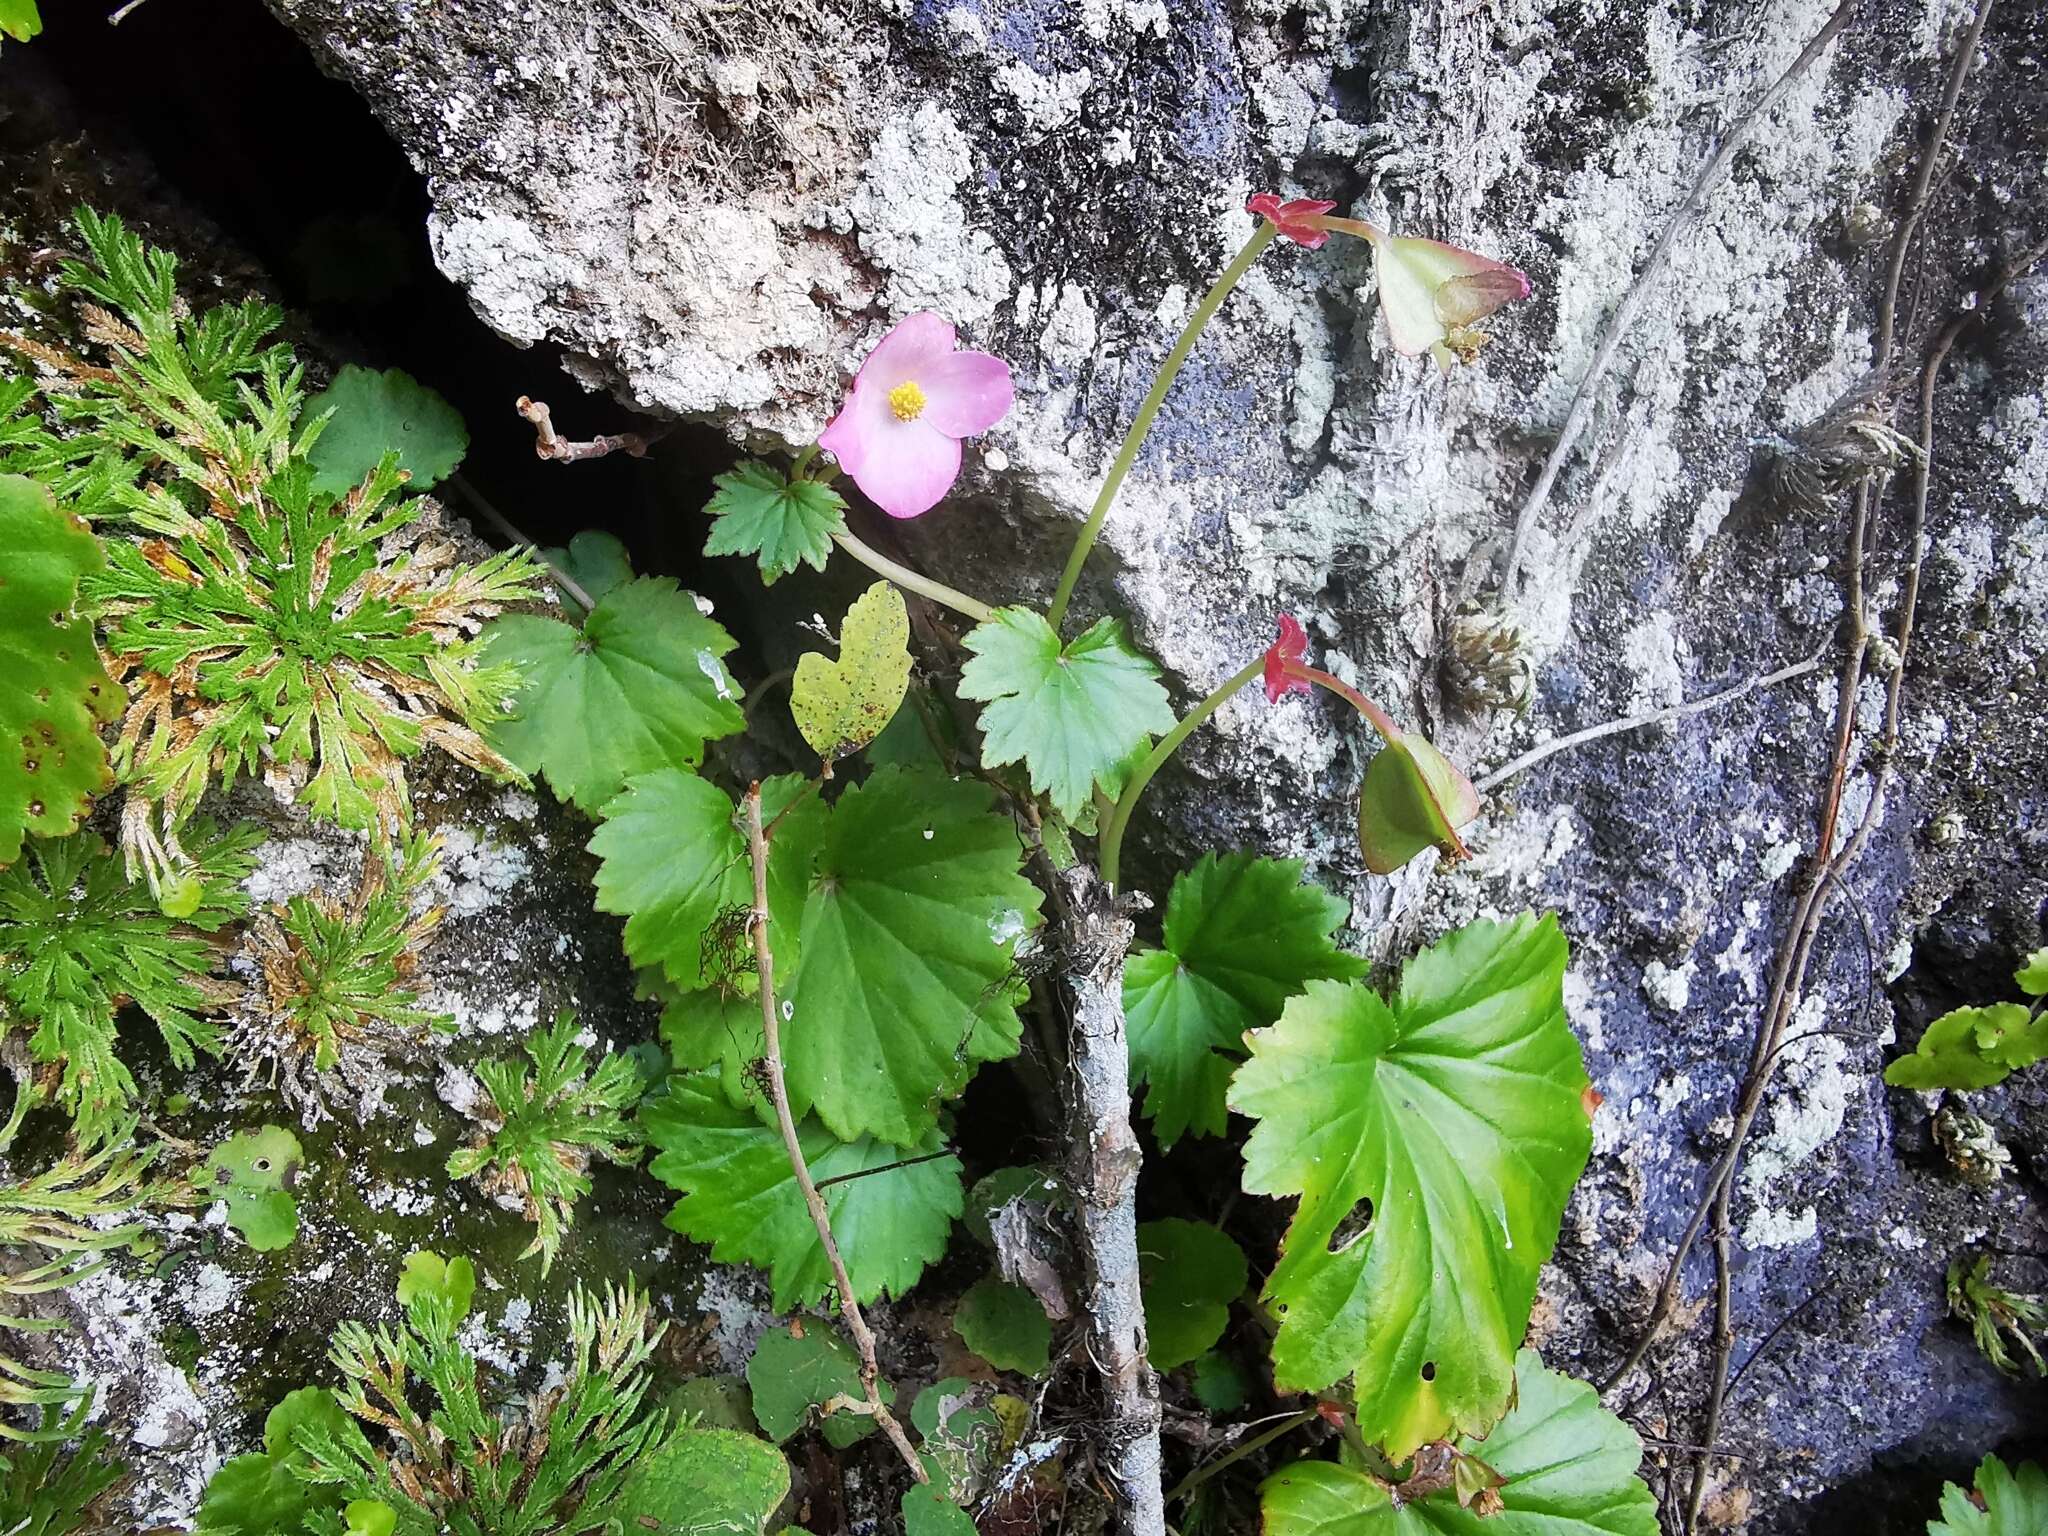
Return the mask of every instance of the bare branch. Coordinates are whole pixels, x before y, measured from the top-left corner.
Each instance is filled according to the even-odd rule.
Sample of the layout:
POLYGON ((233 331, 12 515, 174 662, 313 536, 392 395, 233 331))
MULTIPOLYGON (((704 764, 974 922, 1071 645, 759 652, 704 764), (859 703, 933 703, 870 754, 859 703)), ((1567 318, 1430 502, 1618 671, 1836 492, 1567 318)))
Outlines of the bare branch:
POLYGON ((918 1483, 928 1483, 928 1475, 896 1418, 882 1400, 878 1391, 879 1369, 874 1338, 865 1321, 830 1224, 828 1208, 806 1165, 788 1100, 779 1034, 780 1017, 775 995, 772 955, 769 942, 770 917, 767 890, 768 838, 763 826, 760 785, 753 783, 745 799, 754 894, 751 926, 757 965, 758 987, 764 1031, 764 1052, 771 1097, 790 1167, 800 1188, 834 1276, 844 1318, 860 1356, 860 1373, 866 1400, 858 1410, 879 1422, 918 1483))
POLYGON ((604 457, 618 451, 636 458, 644 457, 651 445, 663 433, 652 437, 635 432, 600 436, 587 441, 574 441, 560 437, 553 427, 550 408, 544 403, 522 395, 515 404, 518 414, 534 426, 536 431, 535 453, 540 459, 567 463, 604 457))

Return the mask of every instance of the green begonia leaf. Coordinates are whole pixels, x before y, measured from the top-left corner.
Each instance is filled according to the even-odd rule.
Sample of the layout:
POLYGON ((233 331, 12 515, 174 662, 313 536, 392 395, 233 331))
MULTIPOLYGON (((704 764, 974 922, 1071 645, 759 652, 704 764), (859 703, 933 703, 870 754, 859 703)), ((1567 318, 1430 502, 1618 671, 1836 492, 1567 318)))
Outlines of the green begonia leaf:
POLYGON ((993 1246, 994 1240, 990 1223, 1005 1206, 1020 1198, 1048 1206, 1059 1206, 1065 1203, 1064 1191, 1039 1166, 1018 1166, 998 1169, 976 1182, 969 1192, 964 1218, 966 1229, 981 1243, 993 1246))
POLYGON ((703 551, 708 555, 757 555, 764 584, 771 584, 804 562, 821 572, 825 569, 835 534, 844 531, 843 498, 830 485, 805 479, 795 479, 759 461, 745 461, 733 471, 714 478, 715 494, 705 509, 716 519, 703 551))
POLYGON ((395 1293, 400 1305, 410 1310, 417 1305, 433 1302, 443 1306, 452 1319, 459 1320, 467 1315, 474 1297, 476 1277, 473 1261, 462 1254, 448 1259, 431 1251, 422 1250, 410 1253, 403 1262, 395 1293))
MULTIPOLYGON (((752 1263, 769 1271, 776 1311, 818 1301, 832 1290, 832 1274, 778 1134, 753 1109, 734 1106, 714 1081, 702 1074, 677 1074, 665 1093, 644 1100, 638 1118, 659 1152, 649 1167, 656 1177, 683 1194, 667 1219, 672 1228, 712 1245, 714 1259, 752 1263)), ((835 1237, 860 1302, 885 1294, 901 1296, 943 1252, 951 1222, 962 1210, 959 1160, 949 1155, 900 1166, 906 1152, 868 1137, 846 1143, 809 1117, 798 1124, 799 1139, 813 1178, 823 1189, 835 1237)), ((911 1150, 912 1157, 944 1151, 936 1130, 911 1150)))
POLYGON ((1015 1055, 1022 1028, 1014 1007, 1021 990, 1011 971, 1019 942, 1037 926, 1042 893, 1020 873, 1023 850, 1011 818, 995 811, 987 786, 932 770, 886 767, 840 796, 822 840, 803 910, 800 950, 786 993, 784 1046, 791 1096, 845 1140, 870 1135, 904 1146, 925 1142, 935 1125, 939 1100, 958 1093, 979 1063, 1015 1055))
POLYGON ((1883 1077, 1892 1086, 1925 1090, 1941 1088, 1963 1090, 1986 1088, 2002 1081, 2013 1071, 2031 1065, 2048 1055, 2048 1012, 2036 1018, 2025 1004, 1999 1003, 1986 1006, 1956 1009, 1935 1019, 1923 1034, 1914 1051, 1891 1062, 1883 1077))
POLYGON ((990 1274, 975 1283, 960 1299, 953 1325, 965 1346, 994 1368, 1035 1376, 1045 1371, 1050 1357, 1051 1326, 1041 1305, 1029 1290, 990 1274))
POLYGON ((293 1177, 305 1159, 296 1135, 284 1127, 267 1125, 253 1131, 238 1133, 216 1147, 205 1162, 207 1188, 226 1203, 228 1220, 253 1248, 263 1252, 287 1247, 297 1234, 297 1207, 289 1191, 293 1177))
POLYGON ((1120 621, 1105 617, 1064 647, 1042 616, 1027 609, 1003 608, 969 634, 963 643, 974 655, 961 672, 960 695, 987 704, 979 718, 985 737, 982 760, 988 768, 1024 760, 1034 792, 1047 793, 1061 814, 1072 821, 1090 802, 1097 784, 1113 795, 1120 787, 1130 759, 1151 736, 1170 730, 1176 721, 1156 665, 1133 648, 1120 621))
POLYGON ((2038 998, 2048 995, 2048 947, 2034 950, 2022 963, 2015 973, 2015 980, 2020 989, 2028 996, 2038 998))
MULTIPOLYGON (((779 1445, 810 1423, 813 1412, 837 1396, 865 1399, 857 1353, 827 1321, 811 1317, 801 1322, 800 1332, 772 1327, 758 1342, 746 1370, 756 1416, 765 1434, 779 1445)), ((822 1415, 822 1428, 829 1442, 842 1449, 874 1431, 873 1418, 843 1411, 822 1415)), ((886 1382, 877 1382, 883 1401, 890 1401, 892 1390, 886 1382)))
POLYGON ((1124 996, 1133 1078, 1149 1083, 1145 1106, 1162 1146, 1171 1147, 1182 1134, 1222 1135, 1226 1124, 1225 1092, 1246 1031, 1272 1024, 1287 1000, 1312 979, 1363 976, 1367 963, 1338 949, 1329 935, 1348 918, 1349 903, 1302 879, 1303 862, 1236 853, 1205 856, 1172 886, 1164 926, 1164 948, 1133 953, 1125 969, 1124 996))
POLYGON ((595 815, 630 776, 664 768, 695 766, 707 743, 743 729, 740 688, 720 660, 736 643, 670 578, 639 578, 611 590, 578 628, 544 616, 518 613, 494 620, 485 631, 484 665, 515 665, 524 677, 509 718, 493 723, 486 732, 492 746, 526 773, 542 773, 558 796, 595 815))
POLYGON ((753 1412, 751 1393, 742 1375, 716 1374, 687 1379, 668 1395, 666 1405, 673 1417, 683 1424, 701 1428, 728 1429, 745 1434, 758 1433, 759 1426, 753 1412))
POLYGON ((342 1513, 347 1524, 342 1536, 392 1536, 396 1528, 397 1514, 391 1505, 376 1499, 357 1499, 347 1504, 342 1513))
MULTIPOLYGON (((670 768, 639 776, 602 809, 604 820, 588 846, 602 860, 595 880, 597 910, 626 916, 624 947, 636 966, 660 966, 670 982, 685 991, 717 984, 753 996, 751 945, 744 912, 752 906, 751 864, 737 809, 724 791, 684 769, 670 768), (707 934, 722 923, 718 941, 707 945, 707 934)), ((772 823, 770 878, 771 939, 784 989, 797 952, 796 939, 813 849, 821 836, 827 811, 799 777, 783 775, 762 784, 764 823, 772 823)), ((758 1020, 755 1041, 746 1059, 758 1056, 758 1020)))
POLYGON ((27 42, 39 34, 43 26, 36 0, 0 0, 0 35, 19 42, 27 42))
POLYGON ((1176 1218, 1141 1223, 1137 1231, 1141 1283, 1151 1364, 1167 1371, 1198 1357, 1216 1343, 1227 1325, 1230 1303, 1243 1293, 1249 1280, 1246 1260, 1238 1245, 1213 1225, 1176 1218))
POLYGON ((307 456, 315 469, 315 491, 339 497, 361 485, 387 453, 397 453, 399 467, 410 474, 410 488, 424 491, 454 472, 467 450, 469 439, 461 414, 434 390, 399 369, 378 371, 351 364, 340 369, 328 389, 309 400, 300 417, 308 425, 332 410, 307 456))
POLYGON ((750 1435, 722 1429, 680 1428, 635 1463, 622 1485, 614 1511, 625 1532, 672 1533, 730 1533, 761 1536, 791 1488, 788 1462, 774 1447, 750 1435))
POLYGON ((343 1502, 340 1489, 301 1480, 296 1471, 308 1462, 292 1437, 301 1426, 339 1441, 351 1435, 353 1425, 332 1391, 322 1388, 306 1388, 289 1393, 265 1418, 264 1449, 228 1460, 209 1480, 196 1516, 197 1529, 206 1536, 261 1536, 302 1531, 308 1513, 338 1509, 343 1502))
POLYGON ((1246 1146, 1244 1186, 1250 1193, 1301 1197, 1265 1291, 1282 1316, 1274 1351, 1276 1383, 1284 1391, 1321 1389, 1355 1372, 1360 1431, 1398 1462, 1423 1443, 1456 1432, 1481 1435, 1501 1416, 1513 1390, 1514 1351, 1526 1328, 1540 1268, 1554 1247, 1565 1203, 1591 1152, 1586 1073, 1561 1003, 1567 949, 1554 919, 1525 914, 1509 923, 1477 921, 1411 960, 1390 1006, 1362 984, 1318 981, 1287 1005, 1276 1024, 1248 1037, 1253 1055, 1232 1080, 1229 1105, 1259 1121, 1246 1146))
POLYGON ((1975 1496, 1952 1483, 1943 1485, 1939 1520, 1928 1522, 1928 1536, 2039 1536, 2048 1531, 2048 1472, 2033 1462, 2021 1463, 2015 1472, 1995 1455, 1987 1455, 1978 1467, 1975 1479, 1975 1496))
POLYGON ((1658 1536, 1656 1501, 1637 1473, 1643 1450, 1635 1433, 1602 1406, 1593 1387, 1545 1368, 1536 1352, 1524 1349, 1516 1358, 1517 1403, 1488 1437, 1460 1439, 1459 1452, 1481 1459, 1503 1477, 1500 1512, 1484 1517, 1459 1505, 1453 1490, 1445 1489, 1395 1508, 1386 1485, 1360 1471, 1328 1461, 1302 1461, 1279 1469, 1261 1487, 1264 1536, 1572 1536, 1658 1536))
POLYGON ((828 763, 867 747, 889 723, 903 702, 911 670, 907 608, 899 591, 888 582, 877 582, 852 604, 841 624, 838 660, 809 652, 798 659, 792 683, 791 709, 804 740, 828 763))
POLYGON ((0 581, 0 665, 8 679, 0 691, 0 867, 19 857, 24 833, 57 838, 75 831, 91 808, 93 796, 113 783, 99 726, 121 713, 122 691, 102 666, 89 621, 74 612, 80 578, 102 567, 100 544, 81 519, 60 510, 39 483, 17 476, 0 476, 0 552, 5 558, 5 579, 0 581))
POLYGON ((631 581, 633 576, 629 554, 623 542, 608 532, 586 530, 573 535, 566 547, 546 548, 539 553, 552 569, 572 579, 594 603, 615 589, 631 581))
POLYGON ((906 1536, 978 1536, 978 1529, 971 1517, 948 1497, 934 1480, 932 1484, 914 1485, 903 1494, 900 1505, 906 1536))
POLYGON ((1232 1358, 1212 1349, 1191 1362, 1189 1372, 1192 1391, 1205 1408, 1215 1414, 1236 1413, 1250 1399, 1252 1382, 1243 1369, 1232 1358))

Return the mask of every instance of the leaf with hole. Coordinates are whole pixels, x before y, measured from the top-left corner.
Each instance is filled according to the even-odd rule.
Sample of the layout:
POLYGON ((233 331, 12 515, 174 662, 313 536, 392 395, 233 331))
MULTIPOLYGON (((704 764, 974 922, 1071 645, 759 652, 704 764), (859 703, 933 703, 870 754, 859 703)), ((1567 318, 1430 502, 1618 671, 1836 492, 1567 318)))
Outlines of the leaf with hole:
MULTIPOLYGON (((665 1092, 643 1101, 638 1118, 658 1153, 649 1167, 657 1179, 683 1194, 667 1218, 669 1227, 711 1246, 720 1262, 748 1262, 769 1270, 776 1311, 819 1301, 833 1289, 833 1276, 778 1133, 751 1108, 735 1107, 708 1074, 677 1074, 665 1092)), ((936 1131, 908 1150, 867 1138, 844 1143, 812 1118, 798 1123, 799 1144, 822 1195, 857 1297, 863 1304, 885 1294, 900 1297, 943 1252, 951 1223, 961 1210, 961 1164, 945 1149, 936 1131)))
POLYGON ((791 709, 804 740, 828 763, 866 748, 890 722, 903 702, 911 669, 907 610, 901 594, 888 582, 877 582, 852 604, 841 623, 838 660, 809 652, 799 658, 793 675, 791 709))
POLYGON ((1264 1536, 1658 1536, 1657 1503, 1637 1473, 1643 1452, 1635 1432, 1602 1406, 1592 1386, 1547 1369, 1534 1350, 1522 1350, 1515 1360, 1516 1404, 1485 1439, 1462 1437, 1456 1447, 1463 1456, 1480 1458, 1504 1479, 1497 1491, 1502 1507, 1491 1516, 1461 1506, 1453 1489, 1441 1490, 1396 1507, 1385 1483, 1348 1465, 1325 1461, 1299 1461, 1274 1472, 1260 1488, 1264 1536))
POLYGON ((974 655, 961 671, 960 695, 982 702, 983 764, 991 768, 1019 761, 1027 763, 1032 791, 1049 795, 1054 806, 1071 822, 1088 806, 1097 787, 1112 795, 1119 791, 1131 759, 1152 737, 1171 729, 1176 721, 1157 666, 1133 647, 1120 621, 1106 617, 1064 646, 1042 616, 1021 607, 1002 608, 966 636, 964 644, 974 655))
POLYGON ((1248 1273, 1245 1257, 1236 1243, 1212 1225, 1173 1217, 1141 1224, 1137 1229, 1140 1275, 1151 1364, 1167 1371, 1196 1358, 1215 1344, 1227 1327, 1230 1303, 1246 1289, 1248 1273))
POLYGON ((112 783, 107 750, 99 735, 100 725, 120 715, 122 690, 105 671, 94 642, 91 623, 76 612, 80 579, 103 566, 100 544, 82 520, 58 508, 46 490, 31 479, 0 475, 0 551, 5 551, 5 576, 0 581, 0 661, 9 682, 0 692, 0 865, 11 863, 20 853, 23 834, 55 838, 74 832, 91 809, 93 797, 112 783))
POLYGON ((954 1317, 954 1328, 966 1347, 994 1368, 1035 1376, 1044 1372, 1049 1361, 1051 1326, 1042 1307, 1029 1290, 990 1274, 977 1281, 961 1298, 954 1317))
POLYGON ((784 1045, 792 1103, 813 1111, 842 1140, 871 1135, 904 1147, 921 1143, 933 1133, 940 1100, 957 1094, 980 1063, 1014 1056, 1022 1032, 1015 1005, 1022 989, 1012 970, 1020 945, 1038 925, 1042 892, 1021 873, 1023 850, 1013 820, 995 809, 992 792, 978 780, 953 778, 937 770, 884 767, 838 798, 818 850, 803 908, 799 952, 786 994, 784 1045))
POLYGON ((806 562, 821 573, 826 567, 835 534, 845 531, 843 498, 829 484, 790 476, 759 461, 749 460, 714 479, 715 493, 705 509, 715 520, 704 549, 706 555, 756 555, 764 584, 770 585, 806 562))
MULTIPOLYGON (((843 1410, 825 1414, 822 1407, 837 1396, 864 1401, 859 1358, 852 1346, 823 1319, 805 1318, 788 1328, 770 1328, 758 1341, 746 1370, 754 1411, 764 1433, 779 1445, 797 1433, 817 1416, 827 1440, 842 1449, 871 1433, 876 1426, 873 1418, 843 1410)), ((878 1390, 884 1402, 892 1400, 893 1390, 886 1381, 878 1381, 878 1390)))
POLYGON ((256 1130, 238 1133, 216 1147, 206 1159, 203 1187, 226 1203, 228 1221, 258 1252, 288 1247, 299 1228, 296 1204, 288 1190, 305 1157, 296 1136, 283 1126, 267 1125, 256 1130))
POLYGON ((1933 1020, 1912 1052, 1893 1061, 1885 1069, 1884 1080, 1892 1086, 1922 1090, 1944 1089, 1969 1090, 1994 1086, 2019 1069, 2048 1057, 2048 1012, 2037 1016, 2024 1004, 2001 1003, 1956 1009, 1933 1020))
POLYGON ((1940 1519, 1928 1523, 1928 1536, 2039 1536, 2048 1530, 2048 1473, 2037 1463, 2025 1462, 2012 1471, 1995 1455, 1986 1455, 1978 1467, 1972 1492, 1950 1483, 1944 1485, 1940 1502, 1940 1519))
POLYGON ((399 369, 378 371, 352 364, 340 368, 329 388, 306 403, 299 419, 307 426, 332 411, 307 454, 315 470, 313 489, 331 496, 342 497, 365 481, 387 453, 397 453, 399 468, 409 473, 411 489, 423 492, 454 472, 467 450, 469 439, 462 415, 436 391, 399 369))
POLYGON ((490 744, 525 772, 543 774, 556 795, 595 815, 633 775, 668 768, 692 768, 702 759, 705 744, 742 730, 741 690, 722 663, 736 642, 673 579, 643 577, 616 587, 598 602, 580 629, 547 616, 517 613, 493 621, 484 632, 484 662, 516 667, 524 680, 511 702, 511 717, 489 727, 490 744))
POLYGON ((1367 963, 1339 949, 1330 936, 1349 916, 1349 904, 1303 878, 1303 862, 1237 854, 1207 855, 1175 881, 1169 898, 1161 948, 1136 951, 1126 966, 1123 991, 1133 1078, 1149 1083, 1145 1106, 1162 1146, 1171 1147, 1183 1134, 1222 1135, 1226 1124, 1225 1093, 1247 1030, 1271 1025, 1286 1002, 1311 979, 1361 977, 1367 963))
POLYGON ((1423 1443, 1454 1432, 1483 1435, 1506 1409, 1513 1389, 1514 1350, 1525 1333, 1540 1268, 1554 1247, 1566 1201, 1591 1152, 1586 1073, 1561 1000, 1567 948, 1554 918, 1525 914, 1505 924, 1482 920, 1452 933, 1409 963, 1390 1004, 1361 984, 1317 981, 1286 1005, 1277 1023, 1248 1037, 1253 1056, 1232 1079, 1230 1106, 1259 1122, 1245 1146, 1247 1192, 1300 1199, 1265 1290, 1281 1319, 1273 1353, 1280 1390, 1319 1390, 1355 1372, 1361 1433, 1398 1462, 1423 1443))

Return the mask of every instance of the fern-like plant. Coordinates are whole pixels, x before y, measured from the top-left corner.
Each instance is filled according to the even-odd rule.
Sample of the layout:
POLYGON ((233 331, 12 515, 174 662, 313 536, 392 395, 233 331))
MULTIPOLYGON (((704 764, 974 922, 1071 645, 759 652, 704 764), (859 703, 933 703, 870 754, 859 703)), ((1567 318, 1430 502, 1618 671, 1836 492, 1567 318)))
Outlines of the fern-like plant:
POLYGON ((488 1193, 515 1195, 538 1232, 523 1257, 539 1253, 545 1275, 572 1220, 575 1202, 592 1188, 588 1168, 594 1155, 625 1166, 638 1161, 642 1134, 624 1115, 641 1097, 643 1086, 638 1069, 628 1057, 607 1053, 586 1078, 587 1052, 576 1041, 575 1015, 564 1011, 553 1026, 538 1030, 525 1045, 534 1068, 511 1058, 481 1061, 476 1072, 490 1099, 486 1132, 475 1145, 452 1152, 446 1166, 450 1178, 476 1177, 488 1193))
POLYGON ((472 728, 500 716, 517 677, 509 668, 477 664, 475 631, 507 603, 537 597, 542 566, 523 550, 463 563, 430 498, 398 499, 405 477, 394 453, 342 497, 317 491, 308 453, 326 418, 302 423, 301 371, 286 348, 265 343, 280 316, 273 307, 245 302, 188 315, 177 300, 175 258, 146 246, 117 219, 77 215, 94 261, 68 263, 61 281, 83 299, 86 337, 108 356, 107 368, 60 358, 65 390, 53 401, 64 430, 52 436, 20 426, 33 397, 14 385, 1 400, 16 416, 0 433, 6 466, 37 477, 84 515, 126 521, 139 537, 109 541, 107 566, 86 588, 131 699, 114 758, 131 794, 122 834, 129 861, 157 887, 186 864, 178 831, 210 784, 271 765, 308 775, 301 798, 314 814, 356 828, 403 818, 408 796, 402 763, 429 741, 488 774, 520 777, 472 728))
POLYGON ((2009 1337, 2028 1358, 2036 1376, 2048 1374, 2048 1366, 2034 1340, 2048 1333, 2048 1307, 2039 1296, 2009 1291, 1993 1282, 1990 1272, 1990 1256, 1981 1254, 1967 1264, 1961 1257, 1951 1262, 1946 1276, 1946 1293, 1951 1315, 1970 1324, 1977 1349, 2001 1372, 2016 1376, 2021 1370, 2005 1342, 2009 1337))
POLYGON ((445 1024, 444 1018, 420 1007, 412 984, 423 949, 441 920, 443 909, 424 903, 423 893, 440 869, 439 842, 424 834, 411 833, 375 842, 366 856, 361 881, 346 903, 324 891, 301 895, 261 916, 248 929, 246 943, 259 973, 250 993, 238 1045, 250 1059, 251 1079, 269 1063, 273 1082, 297 1108, 319 1117, 324 1074, 336 1069, 347 1084, 362 1088, 374 1075, 378 1060, 390 1050, 413 1043, 421 1030, 445 1024))
POLYGON ((128 881, 119 861, 96 835, 29 841, 23 859, 0 872, 0 1040, 26 1030, 35 1097, 55 1099, 72 1117, 80 1139, 97 1144, 122 1124, 137 1091, 134 1077, 115 1052, 118 1012, 131 1002, 157 1025, 175 1065, 189 1068, 199 1050, 218 1055, 223 1039, 214 1017, 239 991, 214 974, 222 956, 209 936, 247 910, 240 884, 254 869, 250 850, 260 835, 251 827, 225 833, 198 822, 186 837, 187 871, 179 877, 173 916, 145 889, 128 881))
POLYGON ((620 1496, 638 1461, 661 1444, 670 1425, 661 1409, 645 1410, 649 1358, 663 1328, 650 1325, 649 1299, 629 1287, 598 1298, 579 1290, 570 1298, 570 1355, 564 1381, 500 1415, 485 1394, 485 1371, 457 1337, 476 1285, 471 1261, 418 1252, 408 1258, 398 1289, 405 1316, 396 1327, 344 1323, 329 1356, 343 1382, 338 1395, 316 1390, 293 1394, 284 1423, 274 1414, 278 1445, 228 1464, 212 1481, 198 1515, 202 1532, 247 1533, 300 1529, 340 1536, 342 1510, 385 1505, 396 1536, 567 1536, 601 1530, 642 1528, 620 1496), (279 1485, 299 1487, 298 1526, 277 1520, 279 1485))
MULTIPOLYGON (((125 1220, 147 1199, 160 1195, 145 1179, 155 1153, 132 1147, 133 1122, 118 1125, 108 1145, 90 1154, 73 1151, 40 1173, 0 1183, 0 1306, 0 1329, 21 1333, 47 1332, 64 1326, 58 1320, 21 1315, 29 1299, 68 1287, 105 1267, 108 1251, 131 1242, 142 1228, 125 1220)), ((41 1424, 27 1428, 0 1418, 0 1438, 32 1442, 62 1441, 75 1435, 90 1389, 64 1374, 29 1366, 9 1351, 0 1351, 0 1404, 38 1409, 41 1424)))
POLYGON ((102 1517, 109 1497, 125 1482, 125 1466, 113 1455, 111 1441, 102 1429, 83 1425, 89 1404, 81 1400, 68 1415, 47 1407, 44 1412, 44 1428, 37 1442, 0 1451, 0 1531, 7 1536, 69 1536, 73 1532, 107 1529, 102 1517), (67 1447, 64 1442, 75 1438, 77 1444, 67 1447))

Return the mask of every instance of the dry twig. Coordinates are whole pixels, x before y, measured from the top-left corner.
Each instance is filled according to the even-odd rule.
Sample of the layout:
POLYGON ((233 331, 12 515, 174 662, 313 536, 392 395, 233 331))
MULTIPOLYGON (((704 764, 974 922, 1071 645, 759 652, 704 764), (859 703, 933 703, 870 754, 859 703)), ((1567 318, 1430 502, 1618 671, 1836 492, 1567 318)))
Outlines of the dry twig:
POLYGON ((644 457, 652 443, 665 432, 651 436, 635 432, 599 436, 587 441, 576 441, 563 438, 555 431, 547 404, 522 395, 514 406, 520 416, 534 426, 536 432, 535 453, 539 459, 567 463, 604 457, 618 451, 636 458, 644 457))
POLYGON ((1622 337, 1628 332, 1682 237, 1690 233, 1704 211, 1709 196, 1726 175, 1740 149, 1850 20, 1857 0, 1841 0, 1834 12, 1785 73, 1729 128, 1717 151, 1702 169, 1682 203, 1671 216, 1629 290, 1610 317, 1586 373, 1578 387, 1557 440, 1515 523, 1503 579, 1503 595, 1510 598, 1519 575, 1526 542, 1549 498, 1564 463, 1588 423, 1600 383, 1613 360, 1622 337))
POLYGON ((874 1337, 866 1323, 831 1228, 828 1208, 808 1170, 788 1101, 779 1036, 780 1017, 774 990, 773 959, 769 942, 769 908, 767 892, 768 838, 762 819, 760 784, 752 784, 745 799, 754 893, 751 927, 757 965, 758 987, 764 1031, 764 1054, 771 1098, 789 1162, 830 1265, 846 1323, 858 1351, 865 1402, 835 1399, 834 1405, 871 1416, 881 1425, 915 1478, 921 1485, 930 1479, 900 1424, 878 1394, 879 1368, 874 1337))

